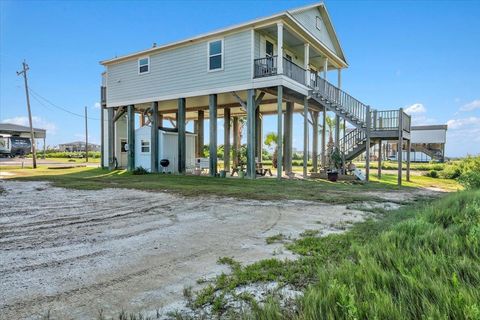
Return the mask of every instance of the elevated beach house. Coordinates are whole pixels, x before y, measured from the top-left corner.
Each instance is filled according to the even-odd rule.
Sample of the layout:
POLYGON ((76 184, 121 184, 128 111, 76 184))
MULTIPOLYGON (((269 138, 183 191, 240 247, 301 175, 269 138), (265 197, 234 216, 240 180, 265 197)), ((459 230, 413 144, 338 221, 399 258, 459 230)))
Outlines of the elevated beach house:
MULTIPOLYGON (((305 146, 303 175, 307 177, 307 159, 311 154, 314 173, 327 167, 328 159, 326 148, 325 116, 328 112, 337 118, 333 143, 339 150, 344 163, 366 152, 366 179, 369 177, 368 161, 371 146, 384 140, 395 140, 402 150, 403 144, 409 151, 411 118, 401 110, 377 110, 351 96, 341 86, 342 69, 349 67, 325 5, 320 3, 276 14, 209 33, 102 61, 105 70, 102 76, 101 96, 102 112, 102 165, 111 169, 122 167, 132 170, 136 167, 135 150, 148 150, 150 157, 150 172, 161 172, 159 152, 159 136, 166 120, 174 124, 177 139, 175 159, 167 159, 176 162, 176 172, 184 173, 191 169, 187 156, 186 121, 194 121, 195 157, 202 157, 204 138, 204 119, 210 119, 209 124, 209 166, 211 175, 217 174, 217 118, 224 118, 225 168, 235 167, 240 144, 239 137, 239 119, 246 117, 247 164, 246 173, 249 178, 256 178, 257 165, 262 156, 262 116, 275 114, 277 121, 278 178, 292 171, 292 149, 293 113, 303 114, 303 129, 305 146), (146 125, 150 128, 150 140, 135 141, 135 130, 146 125), (352 130, 340 130, 340 122, 346 122, 352 130), (309 131, 318 132, 322 129, 310 139, 309 131)), ((402 162, 401 151, 397 161, 402 162)))

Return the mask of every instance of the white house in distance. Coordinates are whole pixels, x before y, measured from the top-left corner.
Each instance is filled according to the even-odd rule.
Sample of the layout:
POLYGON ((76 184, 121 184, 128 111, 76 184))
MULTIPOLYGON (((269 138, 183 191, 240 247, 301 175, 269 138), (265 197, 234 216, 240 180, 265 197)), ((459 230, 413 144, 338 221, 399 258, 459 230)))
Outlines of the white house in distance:
MULTIPOLYGON (((303 175, 307 177, 307 160, 310 143, 313 156, 313 171, 327 167, 325 143, 319 153, 319 135, 315 134, 309 144, 309 129, 318 132, 321 114, 323 123, 327 112, 334 114, 337 120, 349 122, 356 129, 341 137, 338 125, 334 142, 341 152, 345 161, 357 156, 364 151, 369 152, 372 145, 383 140, 395 140, 401 146, 410 144, 410 117, 401 110, 378 111, 352 97, 341 88, 341 72, 348 64, 325 5, 318 3, 265 17, 180 41, 101 61, 106 70, 102 75, 101 99, 102 105, 103 166, 113 169, 115 162, 131 171, 137 166, 135 130, 135 115, 140 117, 140 127, 149 127, 151 132, 150 167, 152 172, 159 172, 159 129, 167 119, 174 121, 178 134, 177 166, 179 174, 186 172, 186 121, 193 120, 196 134, 195 152, 197 156, 202 156, 204 119, 224 118, 225 155, 224 160, 226 169, 237 165, 237 158, 240 143, 238 134, 239 118, 246 116, 247 156, 247 177, 256 178, 256 162, 261 160, 262 115, 275 115, 278 120, 278 157, 285 160, 285 167, 279 160, 278 179, 292 171, 292 148, 293 112, 301 113, 304 118, 303 130, 305 146, 303 175), (335 85, 329 82, 330 78, 336 79, 335 85), (230 160, 230 149, 234 155, 230 160)), ((215 175, 217 168, 217 121, 209 121, 210 174, 215 175)), ((365 177, 369 176, 368 161, 365 177)), ((320 138, 325 142, 325 131, 320 138)), ((400 169, 398 182, 402 183, 400 169)))

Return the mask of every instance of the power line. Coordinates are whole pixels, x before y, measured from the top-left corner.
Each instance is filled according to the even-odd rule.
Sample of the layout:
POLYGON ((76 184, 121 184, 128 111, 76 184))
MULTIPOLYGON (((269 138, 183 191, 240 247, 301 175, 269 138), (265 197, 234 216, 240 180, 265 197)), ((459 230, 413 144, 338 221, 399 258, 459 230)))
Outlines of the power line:
MULTIPOLYGON (((48 99, 42 96, 35 91, 30 87, 29 86, 29 91, 37 102, 38 102, 43 106, 49 108, 43 104, 41 100, 45 101, 45 102, 54 107, 62 111, 81 118, 84 119, 85 117, 86 116, 71 111, 64 107, 58 105, 52 102, 48 99)), ((88 119, 97 121, 101 120, 97 118, 88 117, 88 119)))

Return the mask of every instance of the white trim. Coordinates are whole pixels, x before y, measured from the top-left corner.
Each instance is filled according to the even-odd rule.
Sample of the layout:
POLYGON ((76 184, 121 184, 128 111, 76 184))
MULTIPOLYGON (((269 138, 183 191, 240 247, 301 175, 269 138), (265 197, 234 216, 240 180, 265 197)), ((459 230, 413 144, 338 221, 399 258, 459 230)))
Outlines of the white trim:
POLYGON ((144 57, 139 57, 137 60, 137 70, 139 75, 142 75, 150 73, 150 56, 142 56, 144 57), (145 72, 140 72, 140 61, 146 59, 147 59, 147 64, 148 70, 145 72))
POLYGON ((252 27, 251 32, 251 50, 250 55, 251 55, 250 59, 251 63, 251 79, 255 78, 254 77, 254 63, 255 55, 254 51, 255 47, 255 31, 252 27))
POLYGON ((207 42, 207 72, 214 72, 223 71, 224 69, 224 57, 225 53, 224 46, 224 38, 216 38, 218 39, 213 39, 207 42), (221 68, 211 69, 210 68, 210 58, 219 55, 221 56, 221 68), (221 53, 212 55, 210 53, 210 44, 214 42, 218 42, 219 40, 221 43, 221 53))

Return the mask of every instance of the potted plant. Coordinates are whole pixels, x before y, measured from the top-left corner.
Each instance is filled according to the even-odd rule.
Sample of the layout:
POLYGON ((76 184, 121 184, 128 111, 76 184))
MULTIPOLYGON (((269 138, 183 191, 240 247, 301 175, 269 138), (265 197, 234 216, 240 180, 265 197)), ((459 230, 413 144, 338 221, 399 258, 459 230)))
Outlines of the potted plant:
POLYGON ((327 177, 329 181, 336 182, 338 179, 338 170, 341 168, 342 164, 342 158, 339 150, 336 146, 330 154, 329 161, 329 170, 327 170, 327 177))

